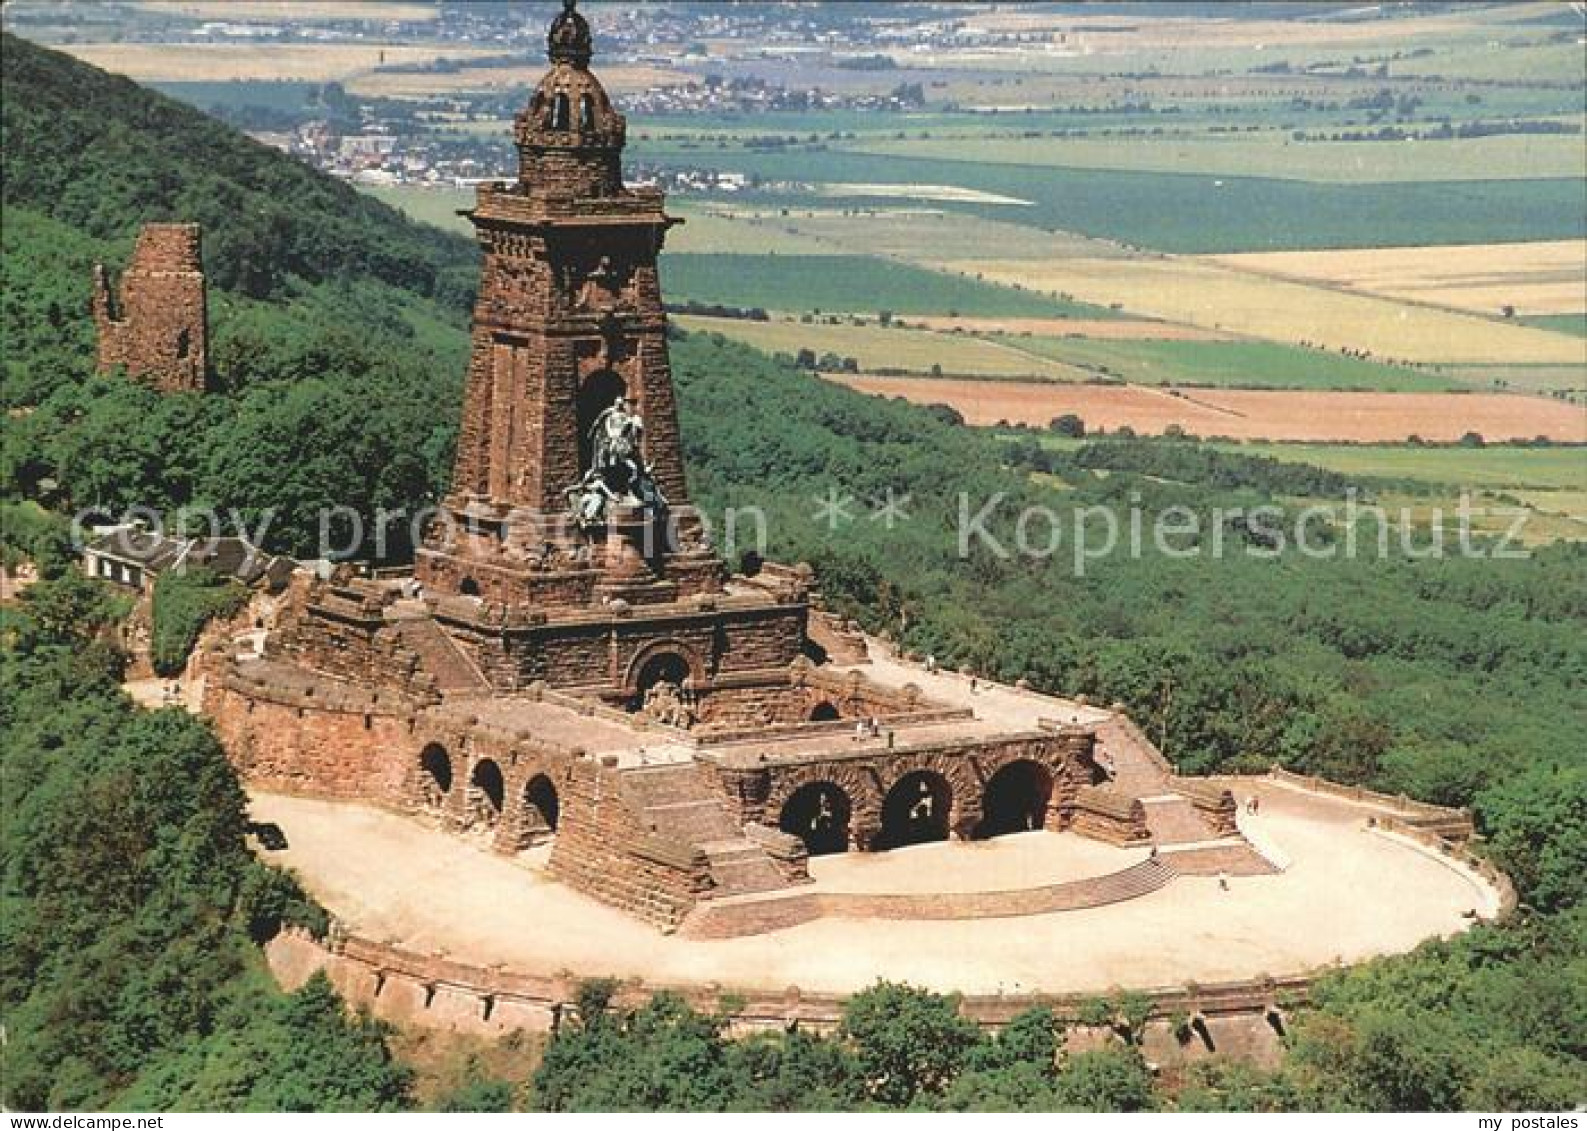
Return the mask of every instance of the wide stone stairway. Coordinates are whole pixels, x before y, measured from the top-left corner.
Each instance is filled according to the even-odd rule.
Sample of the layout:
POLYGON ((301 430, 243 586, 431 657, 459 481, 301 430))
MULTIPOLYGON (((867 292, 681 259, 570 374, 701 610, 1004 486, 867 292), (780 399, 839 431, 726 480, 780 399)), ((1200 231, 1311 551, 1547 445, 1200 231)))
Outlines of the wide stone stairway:
POLYGON ((778 890, 789 884, 762 847, 744 835, 701 767, 693 762, 653 767, 642 767, 625 771, 622 778, 627 796, 648 826, 660 835, 694 845, 706 855, 717 894, 723 896, 778 890))
POLYGON ((424 670, 434 678, 437 688, 445 698, 490 692, 490 684, 439 625, 432 618, 401 618, 395 624, 402 643, 418 656, 424 670))

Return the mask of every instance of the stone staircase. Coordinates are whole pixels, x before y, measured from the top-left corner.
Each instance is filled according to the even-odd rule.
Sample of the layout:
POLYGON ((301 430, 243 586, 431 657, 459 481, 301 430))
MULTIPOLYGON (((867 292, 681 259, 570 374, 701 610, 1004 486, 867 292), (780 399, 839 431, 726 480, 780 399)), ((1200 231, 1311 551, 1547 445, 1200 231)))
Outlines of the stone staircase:
POLYGON ((1145 810, 1148 828, 1154 841, 1160 845, 1201 842, 1216 839, 1217 835, 1196 810, 1192 802, 1180 796, 1161 796, 1141 798, 1145 810))
POLYGON ((1165 860, 1179 875, 1196 876, 1248 876, 1276 874, 1281 870, 1246 844, 1228 844, 1220 843, 1178 850, 1168 850, 1159 858, 1165 860))
POLYGON ((1163 756, 1131 720, 1124 716, 1115 714, 1096 728, 1100 750, 1112 762, 1113 788, 1127 796, 1141 798, 1162 794, 1171 791, 1172 768, 1163 756))
POLYGON ((1166 887, 1182 873, 1167 855, 1149 858, 1115 873, 1043 887, 974 893, 895 894, 813 891, 802 889, 716 900, 697 906, 683 925, 682 933, 692 938, 725 939, 783 929, 825 917, 856 919, 937 921, 1006 918, 1090 909, 1137 899, 1166 887))
POLYGON ((743 834, 703 768, 692 762, 656 767, 641 767, 625 771, 621 777, 627 797, 649 827, 659 835, 692 845, 705 853, 718 897, 779 890, 789 884, 765 850, 743 834))
POLYGON ((402 642, 419 657, 424 670, 430 674, 443 697, 477 694, 490 691, 490 684, 447 634, 434 620, 427 618, 414 618, 395 621, 396 630, 402 642))

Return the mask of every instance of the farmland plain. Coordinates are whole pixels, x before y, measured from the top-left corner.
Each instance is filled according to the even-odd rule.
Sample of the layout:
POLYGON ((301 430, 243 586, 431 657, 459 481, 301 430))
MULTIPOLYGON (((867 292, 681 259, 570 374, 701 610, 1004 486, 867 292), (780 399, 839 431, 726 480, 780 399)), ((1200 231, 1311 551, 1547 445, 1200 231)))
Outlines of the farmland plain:
POLYGON ((1403 391, 1438 391, 1459 388, 1458 383, 1440 375, 1414 368, 1388 365, 1329 352, 1258 341, 1109 341, 1069 337, 1005 336, 998 339, 1014 349, 1050 359, 1086 373, 1138 384, 1293 389, 1317 389, 1403 391))
POLYGON ((957 261, 941 265, 969 275, 1024 286, 1033 291, 1068 294, 1099 305, 1117 304, 1133 312, 1275 340, 1370 352, 1375 357, 1414 362, 1580 364, 1582 343, 1562 334, 1235 270, 1206 259, 1163 257, 1101 260, 1069 259, 1040 264, 1021 261, 957 261))
POLYGON ((1085 380, 1086 373, 1055 361, 974 336, 882 327, 873 322, 866 325, 811 323, 780 319, 761 321, 682 315, 673 319, 686 330, 718 333, 770 353, 798 354, 802 350, 855 358, 861 371, 894 371, 927 374, 935 367, 953 375, 1059 380, 1085 380))
POLYGON ((315 44, 235 44, 85 43, 67 45, 62 49, 99 68, 146 83, 171 82, 279 81, 329 82, 343 81, 381 66, 427 64, 443 57, 454 59, 501 57, 500 50, 473 47, 359 43, 315 44))
MULTIPOLYGON (((1526 447, 1413 444, 1380 444, 1268 443, 1253 441, 1235 443, 1203 441, 1201 445, 1229 452, 1315 466, 1349 476, 1491 490, 1519 490, 1579 492, 1587 488, 1587 448, 1571 446, 1526 447)), ((1043 446, 1072 451, 1088 441, 1046 434, 1040 438, 1043 446)))
MULTIPOLYGON (((1569 177, 1462 181, 1425 180, 1366 184, 1321 184, 1280 179, 1027 166, 849 152, 824 142, 769 152, 728 144, 675 145, 652 141, 635 147, 643 159, 662 166, 742 172, 772 183, 798 187, 819 178, 829 202, 842 185, 922 185, 951 186, 1031 204, 939 203, 953 211, 1049 230, 1062 230, 1170 252, 1199 253, 1579 239, 1587 234, 1587 219, 1580 207, 1580 180, 1569 177)), ((792 189, 762 193, 761 202, 778 207, 809 207, 810 194, 792 189)), ((875 205, 877 198, 849 189, 854 206, 875 205)))
MULTIPOLYGON (((708 36, 675 69, 732 83, 802 83, 849 95, 885 96, 918 82, 924 101, 903 113, 806 106, 763 113, 725 107, 630 114, 630 157, 646 172, 691 174, 668 206, 690 222, 669 233, 662 271, 669 302, 764 309, 767 321, 682 316, 679 323, 777 352, 834 355, 871 376, 907 373, 965 379, 980 399, 1018 395, 992 381, 1052 385, 1047 394, 1098 398, 1096 412, 1135 411, 1142 432, 1176 422, 1201 434, 1368 437, 1571 434, 1587 391, 1587 211, 1581 208, 1586 153, 1578 18, 1557 5, 1514 5, 1396 11, 1394 18, 1206 20, 1200 12, 1154 11, 1150 18, 1015 8, 973 10, 964 25, 994 38, 1018 27, 1024 38, 985 48, 890 53, 894 67, 850 69, 838 51, 778 60, 708 36), (699 192, 700 172, 747 177, 738 192, 699 192), (1314 399, 1346 391, 1410 394, 1378 403, 1314 399), (1223 390, 1262 395, 1249 406, 1218 401, 1223 390)), ((411 202, 385 193, 412 214, 466 231, 438 196, 411 202)), ((500 136, 506 125, 498 118, 446 127, 462 136, 500 136)), ((378 74, 375 83, 429 78, 378 74)))
POLYGON ((135 0, 131 6, 162 17, 177 15, 206 20, 273 21, 289 20, 306 23, 348 20, 422 22, 434 21, 438 15, 436 6, 411 0, 135 0))
POLYGON ((1090 318, 1108 316, 1105 309, 1066 302, 1011 286, 983 282, 863 255, 789 255, 668 254, 662 263, 663 283, 672 299, 795 312, 811 311, 922 314, 938 313, 995 316, 1057 317, 1069 313, 1090 318))
POLYGON ((1218 262, 1241 270, 1343 287, 1377 295, 1495 315, 1507 309, 1525 315, 1580 315, 1587 310, 1587 241, 1542 241, 1529 243, 1264 253, 1216 257, 1218 262))
POLYGON ((1188 174, 1218 177, 1260 177, 1333 184, 1445 181, 1514 180, 1571 176, 1587 165, 1587 136, 1576 134, 1505 135, 1420 141, 1302 141, 1279 129, 1252 134, 1187 132, 1149 138, 1145 144, 1130 144, 1130 139, 1098 136, 1049 138, 1037 142, 1014 131, 1000 135, 982 131, 934 135, 930 138, 865 140, 850 147, 851 152, 1006 165, 1188 174))
POLYGON ((1043 428, 1061 414, 1079 415, 1089 428, 1113 431, 1127 427, 1140 434, 1157 435, 1176 429, 1192 435, 1248 440, 1385 443, 1401 442, 1413 435, 1432 442, 1454 442, 1470 431, 1496 443, 1545 437, 1558 443, 1587 443, 1587 419, 1577 406, 1538 397, 1475 393, 1300 392, 1234 389, 1163 390, 1139 385, 1113 386, 833 374, 830 379, 863 392, 928 404, 946 404, 958 410, 970 425, 1025 424, 1043 428))

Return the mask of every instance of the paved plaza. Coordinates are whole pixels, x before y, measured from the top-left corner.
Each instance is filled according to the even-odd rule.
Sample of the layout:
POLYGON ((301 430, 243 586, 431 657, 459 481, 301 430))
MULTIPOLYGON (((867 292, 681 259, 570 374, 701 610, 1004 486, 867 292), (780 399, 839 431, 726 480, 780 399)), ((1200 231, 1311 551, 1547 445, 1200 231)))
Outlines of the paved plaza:
MULTIPOLYGON (((254 793, 252 816, 281 825, 290 845, 269 859, 296 870, 310 891, 357 935, 424 954, 440 954, 471 965, 537 973, 641 977, 651 985, 710 984, 732 987, 848 992, 881 978, 970 993, 1087 992, 1302 973, 1324 965, 1408 950, 1426 938, 1454 933, 1495 909, 1495 895, 1475 877, 1417 844, 1366 827, 1366 808, 1260 779, 1236 792, 1261 795, 1261 815, 1240 818, 1252 840, 1287 866, 1279 875, 1230 877, 1226 891, 1216 877, 1180 877, 1159 891, 1109 906, 1013 918, 917 922, 828 918, 757 936, 707 942, 665 934, 546 877, 543 851, 510 859, 415 820, 366 806, 254 793)), ((909 892, 1003 890, 1107 874, 1140 862, 1146 850, 1112 848, 1071 835, 1040 832, 980 843, 923 845, 891 853, 820 858, 812 864, 816 890, 909 892)))

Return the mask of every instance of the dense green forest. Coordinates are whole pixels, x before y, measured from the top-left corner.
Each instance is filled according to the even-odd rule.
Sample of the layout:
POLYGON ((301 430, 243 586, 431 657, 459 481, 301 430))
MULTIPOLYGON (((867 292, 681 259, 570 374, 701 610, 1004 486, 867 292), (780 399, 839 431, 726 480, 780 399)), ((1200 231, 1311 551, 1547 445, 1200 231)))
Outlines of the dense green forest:
MULTIPOLYGON (((1181 445, 1120 438, 1062 453, 969 431, 928 410, 861 397, 744 348, 698 335, 673 342, 692 491, 711 514, 755 506, 766 516, 771 556, 814 563, 829 603, 912 648, 1002 678, 1125 704, 1174 761, 1191 772, 1283 765, 1475 809, 1488 852, 1517 879, 1526 907, 1516 921, 1331 978, 1293 1034, 1286 1070, 1272 1077, 1224 1065, 1153 1087, 1130 1046, 1052 1065, 1049 1024, 1032 1019, 996 1042, 961 1033, 938 998, 883 988, 857 1002, 842 1035, 728 1041, 719 1024, 665 999, 633 1012, 604 1003, 552 1044, 538 1076, 508 1082, 537 1107, 1050 1106, 1101 1107, 1557 1107, 1587 1092, 1587 923, 1578 907, 1587 874, 1586 550, 1552 545, 1523 560, 1415 557, 1392 544, 1387 560, 1324 560, 1285 549, 1229 512, 1375 490, 1374 483, 1181 445), (991 542, 1013 545, 1022 508, 1047 507, 1066 530, 1084 508, 1134 506, 1151 519, 1175 506, 1224 517, 1176 552, 1119 553, 1076 566, 1069 540, 1050 556, 998 555, 991 542), (971 514, 1001 495, 981 539, 961 558, 964 494, 971 514), (816 500, 831 491, 855 498, 849 523, 816 522, 816 500), (908 520, 890 528, 869 512, 889 491, 908 496, 908 520), (890 1070, 882 1059, 924 1039, 937 1061, 890 1070), (679 1091, 678 1064, 704 1071, 707 1091, 679 1091), (898 1026, 866 1016, 879 1000, 898 1026)), ((230 510, 271 549, 308 554, 319 540, 318 507, 417 509, 445 488, 461 384, 472 251, 158 96, 7 36, 3 118, 5 151, 3 529, 7 560, 41 558, 55 578, 36 587, 3 621, 4 957, 0 994, 7 1017, 6 1102, 13 1106, 386 1107, 409 1103, 408 1081, 371 1023, 347 1019, 324 984, 283 996, 268 983, 253 944, 283 918, 315 918, 288 880, 253 863, 243 848, 242 794, 206 727, 176 712, 138 713, 116 688, 119 658, 97 629, 122 614, 95 584, 65 576, 61 530, 37 509, 209 506, 230 510), (121 263, 142 220, 201 218, 214 285, 213 394, 164 397, 94 374, 87 300, 91 262, 121 263)), ((513 1089, 484 1080, 455 1105, 498 1103, 513 1089)), ((1324 521, 1315 540, 1341 546, 1350 532, 1324 521)))
POLYGON ((408 1072, 390 1059, 380 1026, 350 1017, 323 978, 283 996, 264 970, 256 943, 276 932, 283 918, 323 928, 323 919, 286 874, 259 864, 244 847, 245 797, 208 726, 181 710, 141 711, 119 690, 120 657, 101 630, 126 611, 108 588, 67 568, 28 589, 15 607, 0 611, 0 723, 5 821, 0 838, 0 995, 7 1031, 4 1101, 8 1109, 95 1109, 113 1106, 178 1109, 393 1109, 407 1097, 408 1072))

